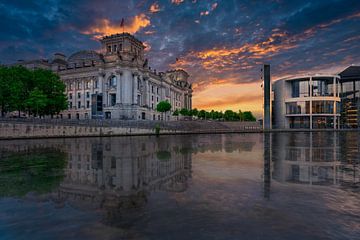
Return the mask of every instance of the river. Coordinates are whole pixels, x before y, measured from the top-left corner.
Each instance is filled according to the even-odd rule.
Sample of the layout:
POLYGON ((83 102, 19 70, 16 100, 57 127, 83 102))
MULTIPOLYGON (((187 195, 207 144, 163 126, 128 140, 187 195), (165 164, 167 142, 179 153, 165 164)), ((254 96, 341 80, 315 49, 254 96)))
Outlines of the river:
POLYGON ((0 239, 155 239, 293 239, 360 239, 360 132, 293 132, 295 133, 189 135, 92 138, 76 138, 0 141, 0 239))

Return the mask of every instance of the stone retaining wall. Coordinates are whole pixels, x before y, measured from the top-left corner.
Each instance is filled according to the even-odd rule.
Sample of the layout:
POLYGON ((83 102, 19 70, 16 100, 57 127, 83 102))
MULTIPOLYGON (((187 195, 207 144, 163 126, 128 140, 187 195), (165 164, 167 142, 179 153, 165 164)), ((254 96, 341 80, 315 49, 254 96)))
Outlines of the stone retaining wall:
MULTIPOLYGON (((8 139, 31 138, 41 138, 64 137, 74 137, 97 136, 110 136, 133 135, 150 135, 155 134, 155 129, 147 129, 112 127, 103 127, 81 126, 66 126, 58 125, 38 124, 16 123, 0 123, 0 139, 8 139)), ((161 133, 171 133, 182 132, 180 131, 166 130, 162 130, 161 133)))

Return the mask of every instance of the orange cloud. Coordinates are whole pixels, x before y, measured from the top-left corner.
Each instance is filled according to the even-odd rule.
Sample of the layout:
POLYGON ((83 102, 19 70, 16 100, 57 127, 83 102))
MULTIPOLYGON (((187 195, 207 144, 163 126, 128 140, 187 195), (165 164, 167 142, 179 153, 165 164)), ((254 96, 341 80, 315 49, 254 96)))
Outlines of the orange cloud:
POLYGON ((145 51, 150 51, 151 49, 151 45, 147 42, 143 42, 143 44, 145 47, 145 51))
POLYGON ((156 13, 160 11, 160 7, 158 3, 156 2, 154 3, 150 6, 149 12, 150 11, 152 13, 156 13))
POLYGON ((171 4, 172 3, 176 5, 178 5, 184 2, 184 0, 171 0, 171 4))
POLYGON ((110 20, 106 19, 99 19, 94 26, 92 26, 88 29, 81 33, 94 35, 95 38, 99 38, 106 35, 109 35, 123 32, 124 31, 133 34, 137 32, 141 29, 146 27, 150 25, 150 21, 148 17, 144 14, 140 14, 138 15, 137 15, 129 21, 128 22, 125 18, 125 23, 123 28, 120 23, 112 23, 110 20))

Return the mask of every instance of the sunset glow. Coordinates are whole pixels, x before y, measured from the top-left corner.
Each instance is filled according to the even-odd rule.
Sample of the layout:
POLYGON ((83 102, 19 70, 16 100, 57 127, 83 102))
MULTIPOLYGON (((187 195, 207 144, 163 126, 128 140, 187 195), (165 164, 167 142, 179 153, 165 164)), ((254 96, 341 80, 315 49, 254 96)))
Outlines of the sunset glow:
POLYGON ((146 45, 146 56, 149 60, 150 67, 160 72, 169 69, 184 69, 189 73, 193 88, 193 106, 199 108, 222 110, 251 110, 261 117, 262 99, 260 71, 262 64, 267 63, 271 64, 272 80, 291 75, 321 72, 335 73, 349 65, 360 63, 360 47, 358 43, 360 28, 360 2, 355 0, 343 1, 268 1, 264 4, 238 1, 161 0, 151 1, 95 1, 66 3, 59 1, 54 1, 52 9, 45 11, 45 7, 39 3, 20 5, 14 2, 0 5, 2 20, 2 32, 0 42, 1 61, 6 63, 24 59, 49 58, 55 52, 62 52, 67 56, 73 52, 86 49, 100 50, 99 40, 102 36, 125 32, 131 33, 146 45), (120 25, 124 18, 124 26, 120 25))

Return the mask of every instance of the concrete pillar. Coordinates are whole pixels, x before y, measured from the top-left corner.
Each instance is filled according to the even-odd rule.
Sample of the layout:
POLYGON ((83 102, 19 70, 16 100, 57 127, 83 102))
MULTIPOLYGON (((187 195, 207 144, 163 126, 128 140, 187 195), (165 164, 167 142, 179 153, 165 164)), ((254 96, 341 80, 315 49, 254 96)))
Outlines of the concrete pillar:
POLYGON ((271 98, 271 80, 270 69, 270 65, 266 64, 264 64, 263 66, 263 70, 264 90, 264 111, 263 128, 264 130, 268 130, 271 129, 271 98))

